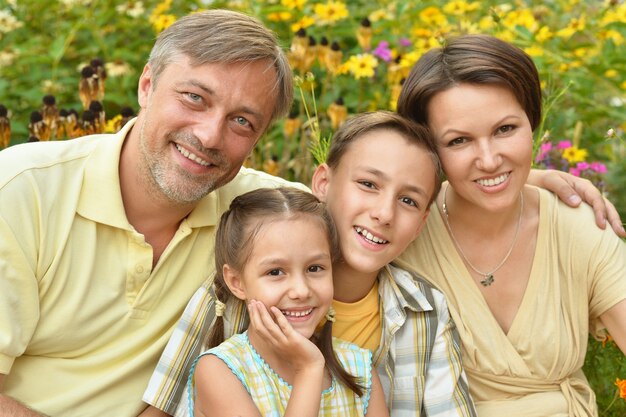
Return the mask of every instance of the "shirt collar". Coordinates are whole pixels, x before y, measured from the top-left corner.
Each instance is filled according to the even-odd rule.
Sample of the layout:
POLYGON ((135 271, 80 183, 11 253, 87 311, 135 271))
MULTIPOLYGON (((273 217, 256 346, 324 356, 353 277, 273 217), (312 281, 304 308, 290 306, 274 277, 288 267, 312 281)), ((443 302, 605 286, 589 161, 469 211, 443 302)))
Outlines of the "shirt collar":
POLYGON ((429 311, 433 310, 433 308, 426 298, 409 272, 389 264, 383 268, 379 275, 380 287, 379 291, 383 300, 385 312, 392 308, 400 310, 409 309, 416 312, 429 311))

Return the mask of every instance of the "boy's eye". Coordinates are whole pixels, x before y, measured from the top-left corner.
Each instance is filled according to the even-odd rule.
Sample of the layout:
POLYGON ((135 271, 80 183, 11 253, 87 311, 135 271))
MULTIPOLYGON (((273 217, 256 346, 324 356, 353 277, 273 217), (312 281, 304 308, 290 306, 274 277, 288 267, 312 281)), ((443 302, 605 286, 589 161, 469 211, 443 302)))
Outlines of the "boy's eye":
POLYGON ((401 199, 402 203, 406 204, 411 206, 418 207, 418 205, 416 201, 408 197, 402 197, 401 199))

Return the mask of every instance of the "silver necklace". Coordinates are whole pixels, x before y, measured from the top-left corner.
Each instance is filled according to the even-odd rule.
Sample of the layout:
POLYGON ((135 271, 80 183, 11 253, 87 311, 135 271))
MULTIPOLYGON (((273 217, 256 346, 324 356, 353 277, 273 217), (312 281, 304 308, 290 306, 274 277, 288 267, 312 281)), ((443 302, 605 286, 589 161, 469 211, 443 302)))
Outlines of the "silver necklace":
POLYGON ((486 287, 491 285, 495 280, 494 273, 502 267, 511 254, 517 240, 518 235, 521 223, 524 204, 523 194, 520 190, 520 209, 519 216, 514 237, 510 247, 507 253, 497 266, 490 272, 484 272, 479 270, 475 267, 472 264, 466 256, 457 240, 456 239, 449 223, 448 218, 449 214, 447 204, 447 193, 449 185, 446 185, 444 192, 444 197, 442 209, 445 215, 444 218, 445 223, 456 246, 465 262, 470 266, 470 268, 480 275, 484 276, 484 279, 480 280, 480 284, 486 287))

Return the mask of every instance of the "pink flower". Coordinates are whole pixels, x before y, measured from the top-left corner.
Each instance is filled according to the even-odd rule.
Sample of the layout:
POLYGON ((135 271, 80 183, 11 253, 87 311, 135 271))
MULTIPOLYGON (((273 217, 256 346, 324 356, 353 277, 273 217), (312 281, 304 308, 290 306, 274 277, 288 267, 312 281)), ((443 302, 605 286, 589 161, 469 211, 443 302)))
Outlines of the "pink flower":
POLYGON ((391 61, 392 57, 391 51, 389 48, 389 43, 386 41, 380 41, 378 45, 374 51, 373 52, 374 55, 377 56, 384 61, 387 62, 391 61))
POLYGON ((556 146, 556 149, 563 150, 561 149, 566 149, 572 147, 572 145, 571 141, 567 140, 562 140, 564 141, 560 141, 556 146))
POLYGON ((597 162, 592 162, 590 166, 590 168, 594 171, 598 173, 603 174, 607 172, 607 168, 606 167, 603 163, 597 162))
POLYGON ((402 46, 406 47, 411 46, 411 41, 409 39, 405 38, 400 38, 399 40, 399 44, 402 46))
POLYGON ((580 177, 580 169, 574 167, 570 167, 572 168, 569 168, 569 173, 577 177, 580 177))
POLYGON ((576 166, 577 169, 581 171, 583 171, 590 168, 591 167, 589 163, 582 161, 584 162, 578 162, 576 166))
POLYGON ((540 145, 539 151, 536 157, 535 161, 538 162, 542 160, 547 156, 548 152, 552 149, 552 145, 554 145, 550 142, 547 142, 540 145))

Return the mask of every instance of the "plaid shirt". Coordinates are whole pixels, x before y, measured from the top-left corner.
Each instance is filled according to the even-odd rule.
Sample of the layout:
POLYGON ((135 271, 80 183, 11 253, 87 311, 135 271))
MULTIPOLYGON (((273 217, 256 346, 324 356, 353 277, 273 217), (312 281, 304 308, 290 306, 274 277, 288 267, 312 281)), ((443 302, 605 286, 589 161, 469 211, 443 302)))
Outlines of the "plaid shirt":
MULTIPOLYGON (((476 416, 475 408, 469 394, 466 376, 462 368, 459 338, 454 323, 450 317, 444 295, 425 280, 389 264, 379 275, 379 294, 382 301, 383 327, 380 346, 373 355, 392 417, 404 417, 427 416, 431 417, 476 416)), ((190 301, 173 333, 144 394, 143 401, 177 417, 188 416, 186 408, 177 406, 185 392, 185 386, 192 363, 202 350, 202 345, 214 318, 214 307, 211 295, 210 282, 206 282, 196 293, 190 301)), ((237 333, 247 327, 247 317, 243 309, 228 306, 224 318, 234 319, 225 323, 225 335, 237 333)))

